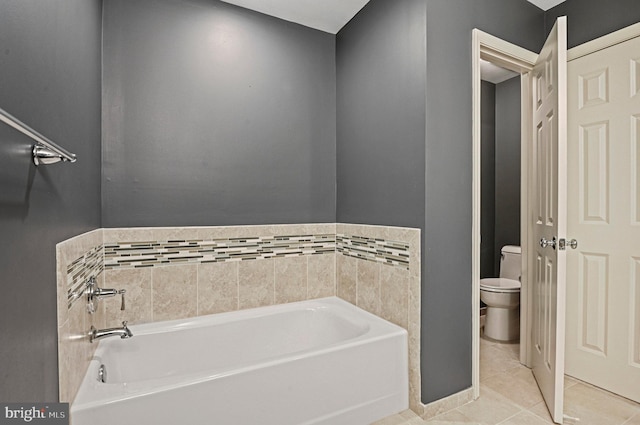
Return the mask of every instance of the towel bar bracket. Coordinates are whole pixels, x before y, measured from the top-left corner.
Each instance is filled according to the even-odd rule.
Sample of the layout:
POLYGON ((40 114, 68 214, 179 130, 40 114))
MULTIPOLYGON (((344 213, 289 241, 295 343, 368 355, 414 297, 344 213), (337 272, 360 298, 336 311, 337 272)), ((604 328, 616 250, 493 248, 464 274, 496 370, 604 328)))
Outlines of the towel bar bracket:
POLYGON ((61 161, 68 162, 76 162, 76 157, 72 153, 72 158, 70 159, 55 151, 45 146, 38 144, 34 144, 32 151, 33 161, 36 166, 41 164, 46 165, 56 163, 61 161))
POLYGON ((35 165, 56 163, 61 161, 68 162, 76 162, 76 155, 59 146, 55 143, 22 122, 5 111, 0 108, 0 121, 28 136, 36 142, 32 149, 32 155, 35 165))

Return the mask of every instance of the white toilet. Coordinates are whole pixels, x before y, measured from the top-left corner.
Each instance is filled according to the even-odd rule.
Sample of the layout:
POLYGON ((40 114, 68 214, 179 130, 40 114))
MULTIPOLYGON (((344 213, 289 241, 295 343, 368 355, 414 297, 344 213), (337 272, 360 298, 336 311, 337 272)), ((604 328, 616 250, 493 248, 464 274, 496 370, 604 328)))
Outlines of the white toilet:
POLYGON ((487 305, 487 309, 484 330, 484 335, 494 340, 505 341, 518 340, 520 327, 520 314, 519 310, 521 282, 521 247, 508 245, 503 247, 501 251, 500 272, 499 278, 486 278, 480 280, 480 299, 487 305))

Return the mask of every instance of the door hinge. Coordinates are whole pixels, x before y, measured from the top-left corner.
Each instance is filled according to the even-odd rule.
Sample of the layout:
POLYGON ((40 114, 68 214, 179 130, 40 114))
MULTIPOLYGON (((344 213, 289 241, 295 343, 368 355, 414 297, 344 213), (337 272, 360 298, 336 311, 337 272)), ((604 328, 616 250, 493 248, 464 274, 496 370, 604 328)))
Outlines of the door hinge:
POLYGON ((560 238, 558 242, 558 250, 566 250, 567 245, 568 246, 573 249, 577 249, 578 243, 576 239, 572 239, 568 241, 564 238, 560 238))

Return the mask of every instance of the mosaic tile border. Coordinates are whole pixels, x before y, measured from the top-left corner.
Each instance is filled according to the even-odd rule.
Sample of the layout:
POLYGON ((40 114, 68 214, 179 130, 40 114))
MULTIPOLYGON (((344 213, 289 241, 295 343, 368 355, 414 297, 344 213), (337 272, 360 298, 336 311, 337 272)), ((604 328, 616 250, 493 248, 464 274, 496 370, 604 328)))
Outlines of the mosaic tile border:
POLYGON ((223 262, 316 255, 336 252, 335 234, 301 235, 285 235, 254 237, 246 237, 200 240, 144 241, 109 243, 93 248, 68 266, 67 293, 68 309, 82 295, 86 281, 91 276, 96 276, 104 270, 142 268, 190 263, 202 263, 223 262))
POLYGON ((85 285, 88 279, 92 276, 98 276, 104 269, 104 246, 100 245, 91 249, 68 265, 67 270, 67 296, 68 308, 71 308, 73 302, 81 296, 84 292, 85 285))
POLYGON ((382 239, 351 235, 336 234, 336 251, 347 256, 404 268, 409 270, 410 247, 408 243, 395 241, 389 241, 382 239))
POLYGON ((322 254, 335 252, 335 234, 319 234, 315 235, 293 235, 231 238, 204 240, 181 240, 109 243, 105 244, 104 255, 104 266, 106 270, 132 268, 151 267, 165 265, 189 263, 203 263, 237 261, 300 256, 322 254))
POLYGON ((104 270, 144 268, 190 263, 210 263, 304 256, 338 252, 347 256, 388 265, 409 269, 410 247, 408 243, 353 235, 326 233, 322 234, 288 235, 210 239, 179 239, 163 241, 143 241, 108 243, 93 248, 67 266, 67 295, 68 309, 82 295, 87 278, 97 276, 104 270))

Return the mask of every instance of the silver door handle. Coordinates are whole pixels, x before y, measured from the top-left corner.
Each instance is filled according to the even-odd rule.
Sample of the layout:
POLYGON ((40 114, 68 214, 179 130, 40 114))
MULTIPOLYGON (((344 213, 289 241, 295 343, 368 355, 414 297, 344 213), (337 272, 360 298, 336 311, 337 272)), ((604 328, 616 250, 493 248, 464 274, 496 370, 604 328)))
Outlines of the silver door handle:
POLYGON ((556 245, 556 239, 554 236, 552 240, 547 240, 543 237, 540 241, 540 246, 543 248, 545 248, 549 246, 555 249, 556 245))
POLYGON ((559 241, 558 248, 560 250, 566 250, 567 246, 575 250, 578 246, 578 241, 575 239, 567 240, 563 238, 562 237, 559 241))

